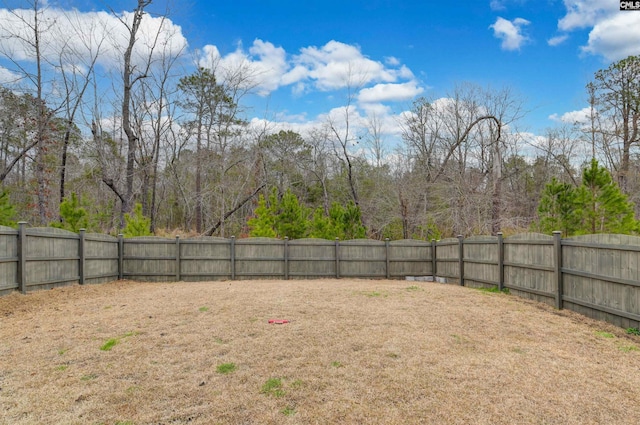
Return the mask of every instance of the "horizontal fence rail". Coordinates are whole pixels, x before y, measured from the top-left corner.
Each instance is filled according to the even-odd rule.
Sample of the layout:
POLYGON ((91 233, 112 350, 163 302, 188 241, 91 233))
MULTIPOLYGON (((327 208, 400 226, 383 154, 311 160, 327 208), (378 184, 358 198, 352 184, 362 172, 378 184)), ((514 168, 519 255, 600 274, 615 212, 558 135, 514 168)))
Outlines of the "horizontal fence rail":
POLYGON ((239 239, 210 237, 182 238, 145 237, 127 238, 84 232, 75 233, 53 228, 31 228, 22 221, 17 229, 0 226, 0 295, 16 291, 25 292, 73 284, 91 284, 123 279, 146 281, 187 281, 267 279, 364 278, 383 279, 419 277, 472 287, 506 289, 515 295, 567 309, 621 326, 638 328, 640 321, 640 237, 620 235, 589 235, 562 239, 558 231, 552 236, 530 233, 503 238, 502 233, 495 236, 460 237, 434 241, 402 240, 398 241, 301 239, 297 240, 262 238, 239 239))

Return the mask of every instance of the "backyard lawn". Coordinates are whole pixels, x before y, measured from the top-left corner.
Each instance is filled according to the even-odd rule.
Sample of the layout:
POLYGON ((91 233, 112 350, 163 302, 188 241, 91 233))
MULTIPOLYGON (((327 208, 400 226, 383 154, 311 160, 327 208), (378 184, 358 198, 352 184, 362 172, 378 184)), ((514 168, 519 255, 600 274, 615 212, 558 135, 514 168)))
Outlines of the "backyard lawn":
POLYGON ((640 337, 610 325, 513 296, 436 283, 389 280, 342 280, 146 283, 123 281, 0 297, 0 425, 35 424, 513 424, 640 424, 640 337))

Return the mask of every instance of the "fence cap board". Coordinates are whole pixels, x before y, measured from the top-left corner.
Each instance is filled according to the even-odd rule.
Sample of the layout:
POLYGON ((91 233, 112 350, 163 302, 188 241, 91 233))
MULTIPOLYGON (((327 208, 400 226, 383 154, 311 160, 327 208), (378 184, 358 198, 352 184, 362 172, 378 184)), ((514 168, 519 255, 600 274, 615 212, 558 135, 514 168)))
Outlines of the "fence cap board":
POLYGON ((636 245, 640 246, 640 237, 628 235, 610 234, 592 234, 586 235, 576 236, 568 238, 563 239, 563 241, 587 242, 608 245, 636 245))
POLYGON ((129 242, 143 241, 154 242, 162 243, 171 242, 175 242, 175 238, 170 238, 155 236, 138 236, 134 237, 125 237, 128 243, 129 242))
POLYGON ((86 233, 85 235, 85 239, 89 240, 98 241, 113 242, 117 242, 119 240, 115 237, 110 235, 98 233, 86 233))
POLYGON ((303 238, 299 239, 291 240, 289 242, 290 245, 324 245, 326 246, 335 244, 335 241, 331 240, 316 238, 303 238))
POLYGON ((431 242, 422 240, 414 239, 401 239, 399 240, 393 240, 389 241, 390 245, 397 246, 409 246, 414 247, 417 245, 421 245, 426 247, 430 247, 431 246, 431 242))
POLYGON ((5 226, 0 225, 0 234, 18 235, 18 230, 15 229, 11 227, 5 226))
POLYGON ((181 242, 221 242, 228 243, 229 239, 221 237, 215 236, 210 236, 200 235, 202 236, 198 236, 190 237, 185 239, 181 239, 181 242))
POLYGON ((385 242, 384 241, 365 239, 352 239, 350 240, 340 241, 340 244, 348 246, 348 245, 355 246, 373 246, 377 245, 383 247, 381 246, 385 246, 385 242))
POLYGON ((260 237, 253 238, 249 238, 237 239, 235 244, 246 245, 278 245, 283 243, 284 241, 276 238, 260 237))
POLYGON ((504 239, 507 240, 512 241, 527 240, 554 240, 553 236, 548 235, 534 232, 528 232, 524 233, 510 236, 504 239))
POLYGON ((471 242, 497 242, 499 237, 495 236, 484 235, 480 235, 478 236, 472 236, 464 239, 464 243, 471 242))

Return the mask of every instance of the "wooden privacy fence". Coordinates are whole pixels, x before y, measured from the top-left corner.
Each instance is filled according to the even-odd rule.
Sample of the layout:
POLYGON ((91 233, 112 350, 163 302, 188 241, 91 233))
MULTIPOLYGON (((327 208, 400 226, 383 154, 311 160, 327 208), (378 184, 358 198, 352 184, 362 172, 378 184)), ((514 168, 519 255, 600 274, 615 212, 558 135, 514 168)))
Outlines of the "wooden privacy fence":
POLYGON ((411 276, 426 276, 442 282, 451 282, 466 286, 508 288, 512 294, 543 302, 559 308, 567 308, 597 319, 609 321, 619 326, 638 328, 640 323, 640 237, 618 235, 591 235, 561 239, 559 231, 552 236, 530 233, 507 237, 497 236, 461 237, 428 242, 414 240, 388 241, 363 240, 333 241, 319 239, 281 240, 267 238, 231 239, 205 237, 184 239, 152 237, 127 238, 81 232, 77 234, 55 228, 31 228, 21 222, 18 230, 0 226, 0 294, 18 290, 22 292, 70 284, 99 283, 119 279, 154 281, 195 281, 269 278, 273 279, 353 278, 403 278, 411 276))

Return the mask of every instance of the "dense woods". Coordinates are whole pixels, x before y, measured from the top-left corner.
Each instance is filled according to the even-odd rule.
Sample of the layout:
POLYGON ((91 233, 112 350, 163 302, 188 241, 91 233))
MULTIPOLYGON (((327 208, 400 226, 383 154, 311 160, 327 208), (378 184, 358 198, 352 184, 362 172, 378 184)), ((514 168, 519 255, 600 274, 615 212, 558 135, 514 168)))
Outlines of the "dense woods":
POLYGON ((0 55, 14 64, 15 80, 0 86, 0 223, 10 225, 18 220, 73 229, 80 225, 93 231, 120 233, 134 218, 151 232, 230 236, 418 238, 429 239, 457 235, 508 233, 530 229, 544 231, 561 230, 568 234, 595 232, 637 233, 640 162, 638 156, 640 105, 640 57, 631 56, 597 72, 585 89, 586 119, 550 129, 536 138, 518 127, 526 112, 524 100, 508 88, 483 87, 460 82, 445 97, 415 99, 408 109, 397 114, 398 135, 384 133, 379 118, 371 112, 364 121, 354 110, 352 94, 346 97, 342 110, 301 133, 269 121, 252 120, 247 104, 261 76, 248 66, 226 67, 214 61, 194 66, 165 16, 154 18, 155 34, 139 34, 151 1, 139 0, 130 15, 117 17, 128 37, 125 42, 99 37, 105 31, 81 26, 69 13, 67 28, 75 40, 54 51, 41 40, 57 36, 50 25, 40 20, 46 2, 30 1, 31 12, 13 16, 24 24, 24 31, 14 36, 30 57, 17 57, 6 42, 0 42, 0 55))

